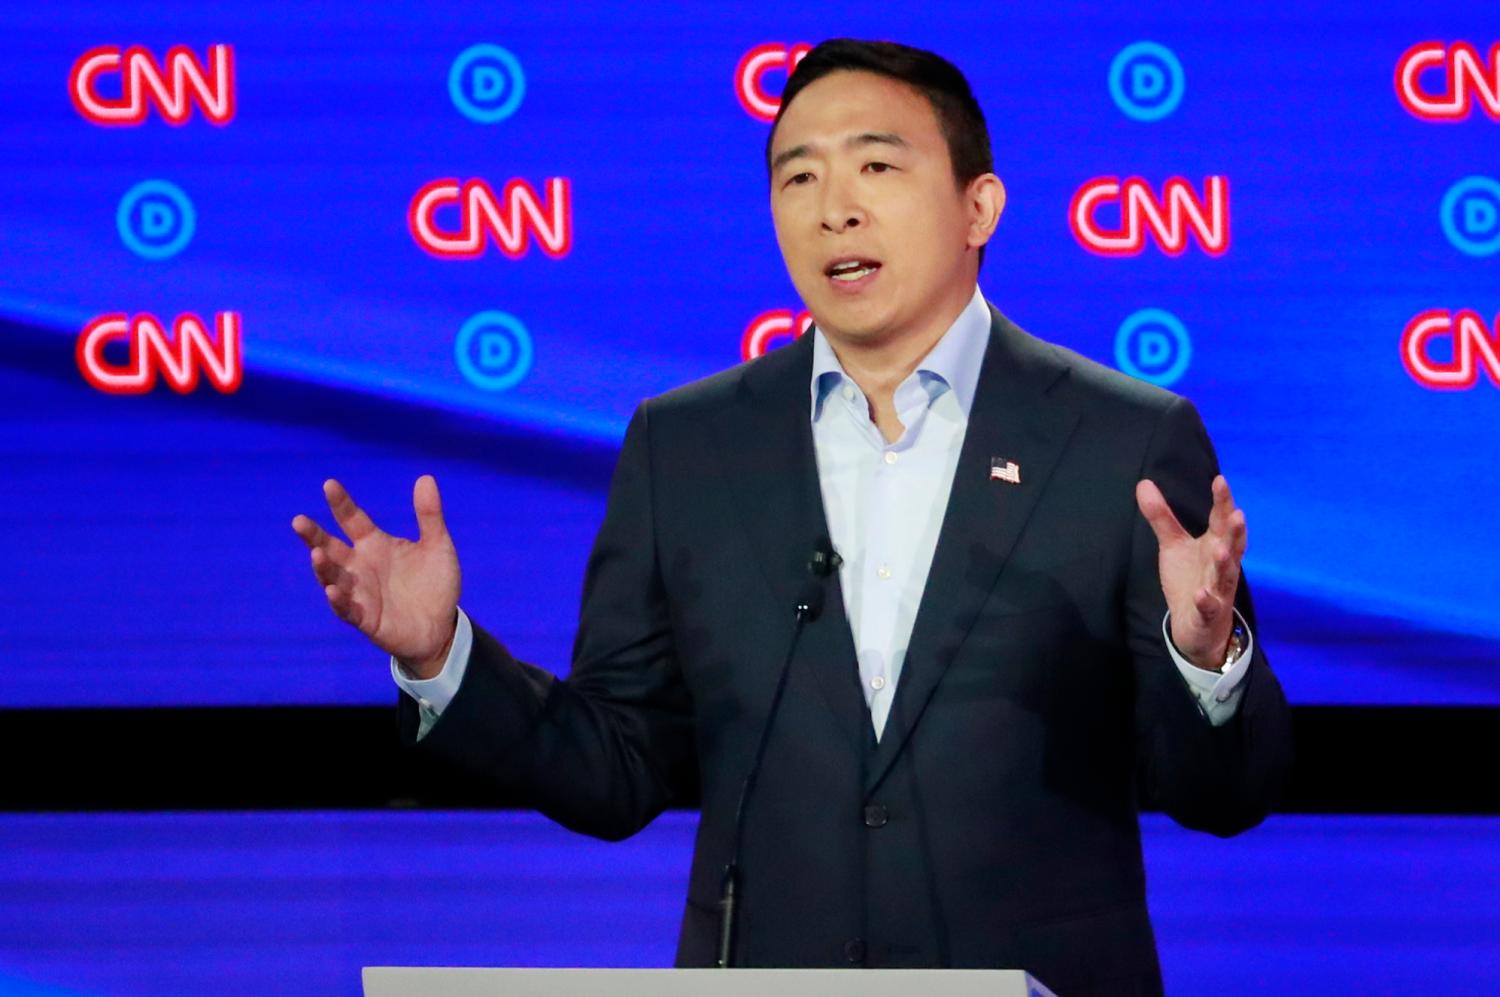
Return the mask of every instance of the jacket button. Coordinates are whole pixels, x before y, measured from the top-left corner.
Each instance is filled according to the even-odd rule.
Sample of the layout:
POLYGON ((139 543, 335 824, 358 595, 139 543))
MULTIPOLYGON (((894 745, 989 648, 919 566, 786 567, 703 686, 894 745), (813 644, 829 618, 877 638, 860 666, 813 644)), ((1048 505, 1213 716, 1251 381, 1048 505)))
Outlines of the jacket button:
POLYGON ((855 938, 845 942, 843 946, 843 953, 846 961, 853 964, 861 963, 865 960, 866 950, 865 944, 861 939, 855 938))
POLYGON ((888 809, 882 804, 870 804, 865 807, 864 814, 864 822, 867 827, 876 828, 885 826, 889 820, 888 809))

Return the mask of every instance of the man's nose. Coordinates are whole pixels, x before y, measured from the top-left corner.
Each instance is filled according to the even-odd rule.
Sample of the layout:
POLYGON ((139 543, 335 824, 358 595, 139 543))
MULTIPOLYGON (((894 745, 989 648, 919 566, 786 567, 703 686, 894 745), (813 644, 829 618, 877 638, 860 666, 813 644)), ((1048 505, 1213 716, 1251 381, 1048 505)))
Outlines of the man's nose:
POLYGON ((824 201, 822 207, 822 226, 825 231, 841 233, 847 229, 856 228, 865 223, 866 219, 864 210, 847 185, 830 182, 824 189, 824 201))
POLYGON ((845 230, 858 227, 861 223, 861 217, 856 213, 833 213, 826 216, 823 225, 824 229, 834 233, 841 233, 845 230))

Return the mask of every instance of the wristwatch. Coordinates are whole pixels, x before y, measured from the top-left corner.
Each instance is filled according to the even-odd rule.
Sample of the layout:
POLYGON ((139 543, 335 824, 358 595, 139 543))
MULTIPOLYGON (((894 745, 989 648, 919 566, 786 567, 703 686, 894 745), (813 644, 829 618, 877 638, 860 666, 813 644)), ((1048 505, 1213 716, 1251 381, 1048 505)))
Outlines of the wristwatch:
POLYGON ((1246 646, 1246 629, 1237 622, 1232 630, 1224 659, 1220 667, 1221 672, 1225 670, 1242 655, 1246 646))

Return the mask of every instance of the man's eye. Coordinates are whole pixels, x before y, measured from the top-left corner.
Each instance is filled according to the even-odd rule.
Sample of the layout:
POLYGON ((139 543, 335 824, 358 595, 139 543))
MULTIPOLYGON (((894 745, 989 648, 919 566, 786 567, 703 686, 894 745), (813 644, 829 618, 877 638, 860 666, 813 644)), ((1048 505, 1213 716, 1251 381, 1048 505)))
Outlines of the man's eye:
POLYGON ((791 176, 787 181, 787 185, 801 185, 809 182, 812 178, 812 174, 808 172, 803 172, 791 176))
POLYGON ((894 168, 889 164, 882 162, 875 161, 867 164, 867 169, 877 173, 890 171, 894 168))

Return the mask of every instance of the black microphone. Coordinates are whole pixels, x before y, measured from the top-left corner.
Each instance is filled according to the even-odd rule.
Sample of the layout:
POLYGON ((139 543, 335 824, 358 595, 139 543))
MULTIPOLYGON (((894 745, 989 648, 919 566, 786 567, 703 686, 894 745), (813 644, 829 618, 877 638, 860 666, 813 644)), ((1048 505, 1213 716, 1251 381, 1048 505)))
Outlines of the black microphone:
POLYGON ((838 570, 843 565, 843 559, 832 546, 828 538, 824 537, 818 540, 808 563, 809 572, 814 576, 820 578, 826 578, 838 570))
POLYGON ((770 733, 782 700, 795 650, 805 624, 819 618, 825 601, 824 579, 843 563, 827 539, 818 540, 808 564, 809 571, 814 577, 805 581, 799 590, 795 607, 795 625, 751 766, 745 780, 737 807, 730 859, 725 868, 722 885, 720 933, 717 968, 731 968, 736 912, 736 897, 739 875, 738 862, 742 843, 747 804, 761 768, 770 733))

